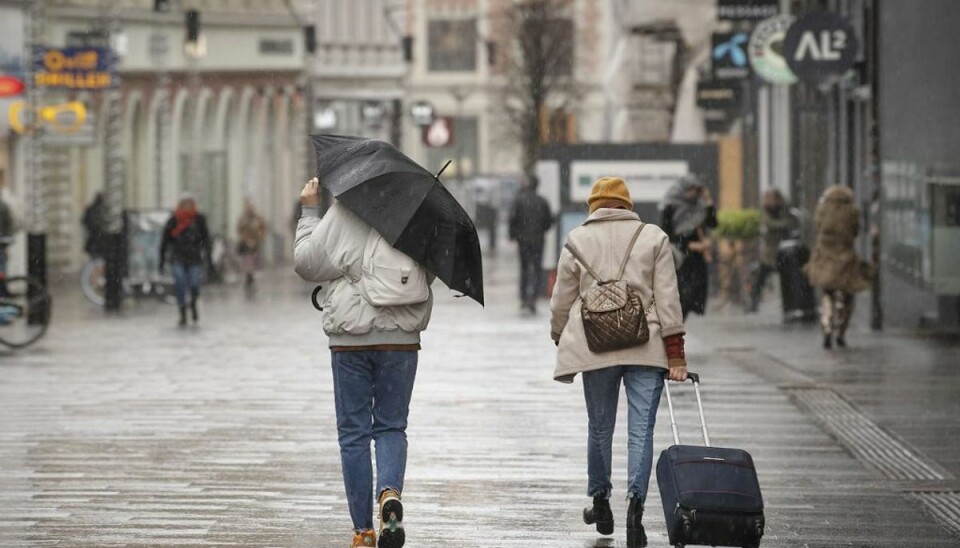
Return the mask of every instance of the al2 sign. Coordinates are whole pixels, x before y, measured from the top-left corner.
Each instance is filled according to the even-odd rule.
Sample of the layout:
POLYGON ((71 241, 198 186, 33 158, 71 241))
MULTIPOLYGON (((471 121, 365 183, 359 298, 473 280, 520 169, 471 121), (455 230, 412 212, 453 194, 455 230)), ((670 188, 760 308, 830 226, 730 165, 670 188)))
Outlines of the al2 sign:
POLYGON ((814 83, 822 81, 832 76, 842 75, 852 68, 855 61, 859 46, 855 31, 846 19, 837 14, 826 12, 815 12, 807 15, 794 22, 785 36, 783 45, 784 55, 791 70, 802 79, 814 83))

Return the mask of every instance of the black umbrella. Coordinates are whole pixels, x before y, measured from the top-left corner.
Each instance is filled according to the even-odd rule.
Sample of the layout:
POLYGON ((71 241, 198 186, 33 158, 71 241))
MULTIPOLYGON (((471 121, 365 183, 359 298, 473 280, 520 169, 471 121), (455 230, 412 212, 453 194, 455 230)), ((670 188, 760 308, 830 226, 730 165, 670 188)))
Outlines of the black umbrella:
POLYGON ((415 260, 453 289, 483 304, 482 262, 478 235, 471 219, 437 177, 389 144, 378 140, 329 135, 313 135, 312 139, 317 153, 318 176, 322 184, 346 207, 377 230, 391 245, 415 260))

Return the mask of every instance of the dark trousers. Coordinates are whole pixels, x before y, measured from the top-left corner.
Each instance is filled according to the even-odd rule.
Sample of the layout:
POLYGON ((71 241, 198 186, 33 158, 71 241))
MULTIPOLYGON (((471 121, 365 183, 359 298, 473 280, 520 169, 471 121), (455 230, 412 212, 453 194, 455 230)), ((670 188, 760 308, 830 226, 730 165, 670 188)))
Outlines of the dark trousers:
POLYGON ((776 273, 777 269, 773 266, 761 263, 755 272, 752 282, 750 304, 750 309, 755 311, 758 307, 761 300, 762 294, 770 275, 776 273))
POLYGON ((543 260, 543 243, 531 243, 519 242, 519 248, 521 273, 520 280, 520 298, 525 303, 535 301, 541 293, 543 284, 542 260, 543 260))

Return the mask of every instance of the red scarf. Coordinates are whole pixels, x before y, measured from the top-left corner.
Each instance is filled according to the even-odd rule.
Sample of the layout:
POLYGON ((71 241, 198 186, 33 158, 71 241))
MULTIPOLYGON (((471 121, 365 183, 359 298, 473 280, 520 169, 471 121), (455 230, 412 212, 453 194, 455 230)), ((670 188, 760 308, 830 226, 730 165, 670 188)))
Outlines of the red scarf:
POLYGON ((178 208, 174 213, 177 225, 170 231, 171 236, 175 238, 177 237, 191 225, 197 216, 197 211, 195 207, 188 208, 178 208))

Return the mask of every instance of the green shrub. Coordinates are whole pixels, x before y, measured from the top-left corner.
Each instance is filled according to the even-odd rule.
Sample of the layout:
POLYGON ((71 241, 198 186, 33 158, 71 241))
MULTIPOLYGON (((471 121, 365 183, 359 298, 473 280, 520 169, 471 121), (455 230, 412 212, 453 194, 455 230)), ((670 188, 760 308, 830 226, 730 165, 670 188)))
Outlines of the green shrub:
POLYGON ((718 212, 718 227, 714 230, 714 234, 719 238, 734 240, 751 240, 759 236, 761 223, 761 212, 756 209, 727 209, 718 212))

